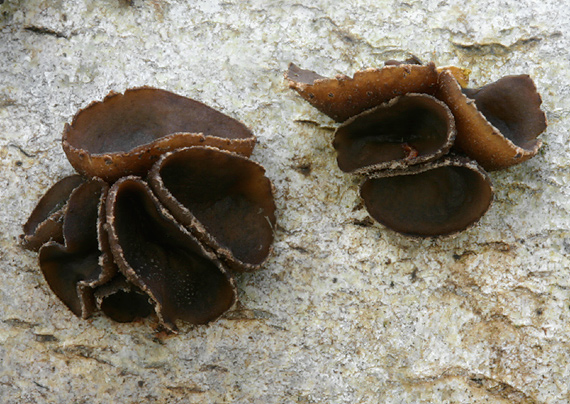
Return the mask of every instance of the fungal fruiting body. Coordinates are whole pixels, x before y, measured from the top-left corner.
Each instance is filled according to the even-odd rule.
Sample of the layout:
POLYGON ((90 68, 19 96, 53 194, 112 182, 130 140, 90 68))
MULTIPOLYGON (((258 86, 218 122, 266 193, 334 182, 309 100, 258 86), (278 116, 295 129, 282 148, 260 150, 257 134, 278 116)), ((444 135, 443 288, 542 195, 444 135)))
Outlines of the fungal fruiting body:
POLYGON ((345 172, 360 173, 374 172, 386 169, 394 169, 433 160, 447 153, 453 144, 456 134, 453 116, 445 104, 430 95, 422 94, 410 94, 393 98, 389 101, 346 120, 336 131, 333 144, 338 154, 337 160, 340 169, 345 172))
POLYGON ((461 88, 450 72, 444 70, 440 75, 440 85, 436 96, 446 103, 453 112, 458 132, 456 142, 456 148, 476 160, 487 170, 497 170, 521 163, 536 155, 542 142, 536 137, 546 129, 546 116, 540 109, 541 99, 532 80, 528 75, 506 76, 479 89, 461 88))
POLYGON ((72 165, 82 174, 64 178, 53 186, 42 198, 24 226, 23 246, 39 252, 40 267, 49 286, 73 313, 86 319, 99 309, 115 321, 132 321, 155 312, 161 325, 168 331, 176 331, 177 319, 201 325, 218 318, 236 302, 237 292, 232 271, 257 270, 270 253, 276 214, 272 186, 262 166, 248 159, 255 143, 255 137, 244 125, 198 102, 159 89, 141 88, 126 91, 124 95, 114 93, 79 112, 64 133, 63 146, 72 165))
POLYGON ((455 67, 436 68, 433 62, 423 66, 415 59, 404 62, 390 61, 382 68, 357 71, 352 78, 342 75, 329 79, 291 64, 285 76, 290 86, 315 107, 341 124, 335 132, 333 144, 336 150, 339 168, 344 171, 368 176, 360 191, 364 204, 373 218, 396 231, 413 236, 439 236, 458 232, 477 222, 488 209, 493 197, 491 181, 485 171, 505 168, 527 160, 536 154, 541 144, 537 136, 546 129, 545 113, 540 110, 541 98, 529 75, 508 76, 479 89, 467 89, 468 70, 455 67))
POLYGON ((430 163, 414 166, 404 170, 384 170, 373 175, 364 182, 361 189, 361 195, 371 216, 379 222, 401 233, 413 236, 432 236, 450 234, 460 231, 475 223, 489 209, 492 199, 492 186, 489 177, 479 165, 469 159, 454 157, 446 157, 430 163))
POLYGON ((390 100, 397 96, 412 93, 419 93, 432 94, 437 90, 438 76, 434 63, 426 65, 408 64, 392 64, 379 69, 368 69, 356 72, 352 78, 344 75, 338 75, 333 79, 325 78, 312 71, 301 69, 294 64, 290 65, 286 75, 290 85, 295 90, 306 100, 322 112, 338 122, 343 122, 347 119, 390 100))
POLYGON ((126 175, 145 175, 156 160, 166 152, 188 146, 206 145, 230 151, 249 157, 255 145, 255 137, 245 125, 197 101, 163 90, 145 87, 126 90, 124 94, 111 92, 102 102, 94 102, 86 108, 78 112, 70 125, 65 126, 62 141, 63 148, 71 164, 79 173, 88 177, 96 176, 108 181, 113 181, 126 175))

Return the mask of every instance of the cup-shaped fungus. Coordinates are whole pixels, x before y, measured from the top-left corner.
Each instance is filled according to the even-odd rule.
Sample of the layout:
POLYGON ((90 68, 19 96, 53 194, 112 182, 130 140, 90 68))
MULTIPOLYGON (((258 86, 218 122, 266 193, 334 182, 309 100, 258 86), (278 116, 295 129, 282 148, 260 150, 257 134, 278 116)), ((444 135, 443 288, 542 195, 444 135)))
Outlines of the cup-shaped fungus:
POLYGON ((381 104, 397 96, 412 93, 422 93, 433 94, 437 86, 438 75, 434 64, 430 63, 426 65, 410 64, 391 64, 381 68, 361 70, 355 73, 353 78, 343 75, 339 75, 332 79, 327 78, 309 70, 304 70, 291 63, 285 75, 290 87, 294 89, 306 100, 319 110, 338 122, 343 122, 349 118, 381 104))
POLYGON ((273 200, 271 183, 264 175, 265 171, 262 166, 236 154, 207 147, 190 147, 166 154, 154 165, 149 175, 149 183, 160 200, 172 213, 174 217, 208 246, 216 250, 218 254, 232 269, 249 270, 257 269, 269 253, 273 238, 273 227, 275 223, 275 205, 273 200))
POLYGON ((73 175, 64 178, 52 186, 40 200, 34 209, 29 218, 23 227, 24 233, 21 237, 22 245, 26 248, 37 252, 43 244, 51 240, 61 243, 63 242, 63 219, 64 209, 71 194, 84 180, 80 175, 73 175))
POLYGON ((85 318, 99 310, 112 319, 121 322, 133 321, 155 312, 162 328, 175 333, 178 319, 195 324, 203 324, 218 318, 236 302, 237 292, 231 270, 257 270, 269 254, 275 220, 273 188, 262 167, 248 159, 255 144, 255 137, 244 125, 198 102, 162 90, 141 88, 107 96, 103 102, 93 103, 76 115, 71 126, 66 124, 63 139, 63 147, 72 165, 87 178, 77 175, 65 178, 54 185, 40 201, 25 225, 22 246, 39 252, 40 267, 48 284, 60 300, 76 315, 85 318), (154 190, 141 177, 149 177, 153 184, 154 190))
POLYGON ((71 125, 66 125, 63 136, 63 148, 71 164, 79 173, 89 177, 96 176, 111 182, 121 177, 133 174, 144 175, 161 154, 178 148, 195 145, 207 145, 232 151, 249 157, 255 145, 255 137, 244 124, 199 102, 164 90, 143 87, 128 90, 123 94, 111 93, 101 102, 94 102, 76 114, 71 125))
POLYGON ((493 196, 492 186, 489 177, 476 162, 461 158, 446 158, 422 165, 411 167, 405 170, 383 171, 366 180, 361 189, 361 195, 368 211, 375 220, 398 232, 414 236, 434 236, 447 235, 463 230, 478 221, 490 206, 493 196))
POLYGON ((446 105, 428 94, 410 94, 394 98, 388 102, 357 115, 344 122, 336 131, 333 145, 337 151, 337 160, 340 169, 346 172, 364 174, 385 169, 396 169, 433 160, 442 156, 449 151, 455 138, 454 119, 446 105))
POLYGON ((462 89, 449 71, 441 71, 437 97, 446 103, 454 115, 457 129, 456 146, 459 150, 476 160, 487 170, 497 170, 523 162, 536 155, 541 144, 537 136, 546 129, 546 120, 544 112, 540 109, 541 99, 532 80, 528 75, 506 76, 479 89, 462 89))
POLYGON ((291 64, 285 76, 290 86, 315 107, 342 124, 337 129, 333 143, 339 167, 342 171, 369 176, 361 188, 361 195, 370 214, 376 220, 401 233, 423 237, 453 234, 474 224, 489 208, 492 198, 492 185, 484 169, 497 170, 525 161, 536 154, 541 144, 537 137, 546 127, 545 114, 540 110, 541 98, 528 75, 508 76, 479 89, 467 89, 470 70, 453 66, 436 67, 432 62, 424 66, 416 57, 403 62, 391 60, 382 68, 358 71, 353 78, 342 75, 329 79, 291 64), (465 154, 479 163, 447 155, 451 149, 465 154))
POLYGON ((104 314, 115 321, 123 323, 132 321, 149 316, 154 310, 153 306, 149 301, 148 295, 126 280, 125 276, 120 273, 109 282, 95 289, 94 296, 96 300, 96 304, 104 314))
POLYGON ((103 222, 101 217, 104 212, 103 204, 105 200, 108 188, 107 184, 99 179, 93 179, 78 186, 71 194, 67 203, 63 220, 63 233, 64 245, 54 241, 44 244, 39 252, 39 259, 40 267, 48 284, 53 291, 70 309, 73 313, 84 318, 89 317, 96 309, 93 294, 93 289, 111 279, 116 274, 116 269, 108 254, 107 236, 103 229, 103 222))
POLYGON ((110 190, 106 205, 110 246, 116 263, 127 279, 150 297, 161 322, 170 331, 176 331, 175 319, 181 319, 196 324, 206 323, 218 317, 231 307, 236 298, 236 290, 233 279, 212 253, 203 248, 198 241, 163 208, 146 183, 136 177, 125 177, 116 182, 110 190))

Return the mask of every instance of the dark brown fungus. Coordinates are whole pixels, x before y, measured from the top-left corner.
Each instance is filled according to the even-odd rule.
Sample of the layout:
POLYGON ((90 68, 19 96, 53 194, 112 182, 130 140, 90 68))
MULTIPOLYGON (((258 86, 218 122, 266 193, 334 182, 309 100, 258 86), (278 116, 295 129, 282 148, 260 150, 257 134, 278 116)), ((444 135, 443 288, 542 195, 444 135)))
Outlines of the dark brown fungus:
POLYGON ((413 236, 435 236, 451 234, 463 230, 476 222, 489 208, 493 196, 491 183, 484 169, 497 170, 525 161, 536 154, 541 144, 537 136, 547 128, 545 114, 540 110, 541 98, 528 75, 508 76, 479 89, 467 89, 470 69, 452 66, 436 67, 433 63, 422 65, 417 58, 401 61, 389 60, 382 69, 369 69, 355 73, 353 78, 342 75, 329 79, 291 64, 285 76, 291 87, 316 108, 343 124, 337 128, 333 144, 338 153, 338 164, 342 171, 369 176, 361 189, 361 195, 372 217, 396 231, 413 236), (465 154, 476 161, 447 155, 450 149, 465 154))
POLYGON ((134 174, 144 175, 156 160, 165 152, 182 147, 196 145, 208 145, 232 151, 249 157, 255 145, 255 137, 245 125, 199 102, 162 90, 147 87, 127 90, 124 94, 111 93, 101 102, 95 102, 79 112, 74 118, 71 125, 66 125, 63 136, 63 148, 70 162, 78 172, 89 177, 96 176, 111 182, 123 176, 134 174))
POLYGON ((348 120, 337 129, 333 144, 338 153, 338 167, 345 172, 362 173, 369 173, 380 170, 401 168, 436 159, 447 153, 451 147, 455 138, 455 128, 453 116, 445 104, 431 96, 424 94, 410 94, 394 98, 388 102, 360 114, 348 120))
POLYGON ((442 71, 440 75, 440 85, 437 97, 447 104, 455 117, 457 130, 456 147, 477 161, 487 170, 497 170, 526 161, 537 153, 542 142, 536 137, 546 129, 546 120, 544 112, 540 110, 541 99, 532 80, 528 75, 508 76, 479 89, 462 89, 449 71, 442 71))
POLYGON ((257 269, 268 255, 273 239, 273 227, 275 223, 275 206, 272 193, 272 186, 262 166, 236 154, 207 147, 190 147, 166 154, 153 167, 149 175, 149 183, 164 206, 168 208, 177 221, 184 225, 201 241, 213 249, 232 269, 241 270, 257 269))
POLYGON ((381 172, 365 181, 361 189, 361 195, 371 216, 379 222, 396 231, 408 235, 425 237, 447 235, 463 230, 478 221, 490 206, 493 196, 491 181, 487 175, 475 162, 462 158, 447 158, 423 165, 411 167, 406 170, 381 172))
POLYGON ((236 290, 233 279, 213 254, 204 249, 195 238, 162 207, 146 183, 136 177, 125 177, 116 182, 110 190, 107 202, 107 223, 111 249, 116 263, 129 282, 133 284, 150 297, 162 325, 170 331, 177 331, 176 320, 181 319, 194 324, 204 324, 217 318, 230 307, 236 299, 236 290))
POLYGON ((82 184, 73 191, 68 202, 64 217, 63 228, 64 245, 53 241, 45 244, 40 250, 39 257, 40 267, 49 286, 54 292, 75 314, 84 318, 89 317, 96 309, 93 294, 93 289, 111 279, 116 274, 116 269, 106 251, 107 242, 101 218, 104 218, 104 202, 108 188, 107 184, 99 179, 94 179, 82 184))
POLYGON ((285 75, 290 87, 294 89, 306 100, 319 110, 338 122, 342 122, 349 118, 381 104, 397 96, 412 93, 421 93, 434 94, 437 86, 438 76, 434 63, 430 63, 426 65, 408 64, 388 65, 381 68, 372 68, 356 72, 353 78, 341 75, 331 79, 323 77, 312 71, 302 69, 291 63, 285 75))
POLYGON ((72 165, 82 174, 65 178, 53 186, 41 199, 25 226, 21 244, 26 248, 39 251, 40 267, 50 288, 73 313, 84 318, 99 310, 115 321, 128 322, 156 313, 162 327, 174 333, 178 319, 195 324, 203 324, 218 318, 236 302, 237 290, 229 269, 244 270, 258 269, 269 253, 275 221, 275 209, 272 186, 262 167, 248 159, 255 144, 255 137, 244 125, 198 102, 159 89, 139 88, 126 91, 124 95, 114 93, 80 111, 64 130, 63 147, 72 165), (143 176, 150 179, 162 203, 144 180, 143 176))
POLYGON ((43 244, 51 240, 61 243, 63 242, 63 220, 64 208, 73 190, 85 181, 78 175, 74 175, 64 178, 51 187, 40 200, 34 209, 29 218, 23 227, 24 233, 21 237, 22 245, 26 248, 37 252, 43 244))
POLYGON ((123 274, 118 274, 113 280, 97 288, 94 293, 97 305, 104 314, 115 321, 123 323, 130 322, 149 316, 154 311, 147 295, 139 289, 127 281, 123 274))

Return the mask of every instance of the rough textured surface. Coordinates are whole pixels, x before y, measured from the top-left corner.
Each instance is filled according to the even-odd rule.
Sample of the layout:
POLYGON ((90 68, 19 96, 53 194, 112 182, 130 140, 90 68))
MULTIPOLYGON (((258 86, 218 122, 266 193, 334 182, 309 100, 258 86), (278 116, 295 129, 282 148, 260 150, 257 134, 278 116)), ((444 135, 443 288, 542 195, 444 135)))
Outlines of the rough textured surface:
POLYGON ((570 399, 570 352, 570 166, 568 134, 570 123, 570 72, 568 62, 570 11, 558 2, 526 0, 481 1, 464 4, 435 0, 392 0, 314 1, 310 6, 286 1, 185 1, 65 0, 5 0, 0 7, 0 244, 0 401, 34 403, 163 402, 342 403, 567 403, 570 399), (154 323, 118 324, 99 316, 85 322, 72 315, 50 291, 37 266, 37 255, 19 248, 17 238, 33 206, 50 185, 72 172, 59 143, 64 124, 80 109, 110 92, 143 85, 156 86, 194 98, 248 124, 260 141, 251 159, 263 163, 275 185, 278 210, 275 250, 261 272, 238 275, 240 304, 222 319, 208 326, 181 325, 181 334, 165 339, 153 332, 154 323), (339 171, 331 143, 334 124, 287 88, 282 75, 290 61, 328 76, 380 65, 384 59, 406 58, 407 51, 439 65, 455 64, 471 68, 474 87, 508 74, 530 73, 541 92, 550 126, 542 136, 545 145, 533 160, 492 175, 497 200, 479 225, 451 239, 414 241, 370 222, 357 194, 360 179, 339 171))

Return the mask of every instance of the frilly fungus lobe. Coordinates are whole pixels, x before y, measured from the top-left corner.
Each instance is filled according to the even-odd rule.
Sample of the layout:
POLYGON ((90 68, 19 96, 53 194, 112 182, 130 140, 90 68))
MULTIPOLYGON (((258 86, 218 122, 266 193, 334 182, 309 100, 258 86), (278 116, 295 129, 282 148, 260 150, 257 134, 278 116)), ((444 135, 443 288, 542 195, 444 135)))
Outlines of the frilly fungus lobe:
POLYGON ((338 164, 342 171, 368 175, 369 179, 362 186, 361 195, 369 212, 376 220, 401 233, 417 236, 437 236, 455 233, 472 225, 488 210, 492 200, 492 186, 489 178, 483 169, 492 170, 504 168, 524 161, 535 155, 542 142, 536 138, 546 127, 545 115, 540 109, 541 99, 532 80, 526 75, 504 77, 496 82, 475 90, 467 88, 469 70, 452 66, 436 68, 434 64, 422 65, 416 58, 402 62, 389 60, 383 68, 358 71, 352 78, 342 75, 329 79, 291 64, 285 76, 290 86, 315 107, 342 124, 337 129, 333 144, 338 153, 338 164), (465 154, 477 162, 462 157, 451 157, 446 154, 451 150, 465 154))
POLYGON ((98 286, 105 283, 114 277, 116 269, 110 257, 110 252, 101 217, 104 212, 103 203, 106 197, 108 187, 106 183, 99 179, 93 179, 78 186, 71 194, 67 202, 65 214, 63 218, 63 231, 64 245, 54 241, 44 244, 39 252, 39 259, 40 267, 49 285, 54 292, 76 315, 87 318, 96 310, 93 294, 93 290, 98 286))
POLYGON ((75 116, 71 125, 66 125, 63 136, 63 148, 71 164, 79 173, 89 177, 96 176, 108 181, 113 181, 123 176, 134 174, 143 176, 162 153, 183 147, 197 145, 207 145, 232 151, 249 157, 255 145, 255 137, 245 125, 199 102, 162 90, 147 87, 127 90, 124 94, 111 93, 101 102, 94 102, 75 116))
POLYGON ((271 184, 261 166, 248 159, 256 139, 244 125, 200 103, 162 90, 143 88, 126 91, 125 95, 110 94, 102 103, 95 103, 78 113, 71 126, 66 126, 62 144, 72 164, 91 180, 75 175, 59 181, 41 200, 24 227, 23 246, 35 250, 39 249, 40 266, 51 289, 76 315, 86 318, 98 309, 116 321, 133 321, 155 311, 162 326, 169 331, 177 331, 176 320, 180 319, 195 324, 204 324, 217 318, 232 306, 238 297, 231 269, 249 270, 258 269, 270 252, 275 221, 275 209, 271 184), (154 163, 150 177, 154 192, 144 178, 154 163), (137 172, 140 176, 126 175, 137 172))
POLYGON ((353 78, 343 75, 339 75, 332 79, 321 76, 311 70, 304 70, 291 63, 285 76, 291 88, 295 89, 302 97, 322 112, 338 122, 342 122, 349 118, 381 104, 397 96, 412 93, 423 93, 432 94, 436 91, 438 75, 434 63, 426 65, 408 64, 391 64, 378 69, 368 69, 356 72, 353 78))
POLYGON ((465 159, 447 157, 428 164, 411 167, 406 170, 383 171, 365 181, 361 189, 361 195, 371 216, 379 222, 396 231, 413 236, 435 236, 452 234, 462 230, 475 223, 488 209, 493 198, 492 186, 489 177, 475 162, 465 159))
POLYGON ((24 233, 21 237, 23 246, 30 250, 37 251, 45 243, 51 240, 63 243, 63 220, 64 208, 73 190, 85 180, 80 175, 72 175, 61 180, 51 187, 49 191, 41 198, 23 227, 24 233))
POLYGON ((164 155, 154 166, 149 175, 149 183, 162 203, 171 211, 173 216, 206 245, 216 250, 222 258, 232 269, 243 270, 257 269, 268 254, 273 236, 272 226, 275 221, 275 205, 273 200, 271 184, 265 176, 263 167, 243 157, 216 149, 204 147, 192 147, 164 155))
POLYGON ((410 94, 394 98, 388 102, 350 118, 336 130, 333 145, 338 153, 338 165, 343 172, 366 173, 386 169, 401 168, 435 159, 447 153, 451 147, 455 138, 455 128, 453 116, 446 105, 431 96, 423 94, 410 94))
POLYGON ((453 112, 458 132, 456 142, 456 147, 479 162, 487 170, 498 170, 526 161, 537 153, 542 142, 536 137, 546 129, 546 120, 544 112, 540 110, 541 99, 532 80, 528 75, 506 76, 495 82, 478 89, 462 89, 450 72, 445 71, 440 74, 440 81, 437 97, 446 103, 453 112))
POLYGON ((235 303, 236 293, 233 279, 221 265, 213 253, 209 252, 163 208, 146 183, 136 177, 125 177, 116 182, 110 190, 106 205, 106 218, 108 226, 110 243, 116 263, 127 279, 150 297, 161 321, 169 330, 176 330, 175 319, 181 319, 196 324, 203 324, 218 317, 235 303))

